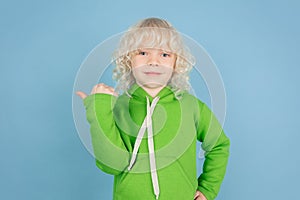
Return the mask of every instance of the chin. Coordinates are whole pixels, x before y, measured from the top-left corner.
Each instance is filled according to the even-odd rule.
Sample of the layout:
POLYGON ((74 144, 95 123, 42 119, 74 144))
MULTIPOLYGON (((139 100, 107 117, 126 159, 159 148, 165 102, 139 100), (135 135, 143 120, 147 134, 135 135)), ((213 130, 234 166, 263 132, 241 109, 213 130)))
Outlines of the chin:
POLYGON ((162 87, 166 86, 165 85, 156 83, 146 83, 148 84, 143 84, 143 88, 144 87, 151 89, 156 89, 162 87))

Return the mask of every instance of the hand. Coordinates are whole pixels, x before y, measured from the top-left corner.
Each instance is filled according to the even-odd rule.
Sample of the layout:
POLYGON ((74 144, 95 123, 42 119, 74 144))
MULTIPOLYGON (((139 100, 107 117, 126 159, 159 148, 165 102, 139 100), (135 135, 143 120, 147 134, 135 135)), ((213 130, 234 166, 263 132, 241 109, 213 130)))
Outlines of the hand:
POLYGON ((197 191, 194 197, 194 200, 207 200, 205 196, 199 191, 197 191))
MULTIPOLYGON (((91 93, 92 94, 101 93, 108 94, 116 96, 118 96, 118 95, 114 90, 113 88, 102 83, 95 85, 92 90, 91 93)), ((76 93, 80 98, 85 99, 88 95, 85 93, 81 91, 77 91, 76 93)))

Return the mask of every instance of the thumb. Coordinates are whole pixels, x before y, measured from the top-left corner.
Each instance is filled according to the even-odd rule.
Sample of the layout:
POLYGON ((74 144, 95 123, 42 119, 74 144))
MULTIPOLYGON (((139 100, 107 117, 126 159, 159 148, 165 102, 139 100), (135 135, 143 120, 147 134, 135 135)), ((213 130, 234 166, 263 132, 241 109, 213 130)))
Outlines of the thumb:
POLYGON ((85 99, 87 97, 87 93, 86 95, 85 93, 81 91, 77 91, 76 93, 80 98, 85 99))

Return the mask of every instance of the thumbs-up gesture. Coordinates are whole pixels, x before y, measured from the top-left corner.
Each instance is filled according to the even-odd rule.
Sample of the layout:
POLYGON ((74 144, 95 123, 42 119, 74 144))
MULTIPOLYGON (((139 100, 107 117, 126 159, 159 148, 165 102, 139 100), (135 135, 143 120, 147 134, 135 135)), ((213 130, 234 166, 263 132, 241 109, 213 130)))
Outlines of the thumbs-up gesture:
MULTIPOLYGON (((108 94, 116 96, 118 96, 118 94, 113 90, 115 89, 102 83, 95 85, 92 90, 91 93, 92 94, 101 93, 108 94)), ((81 91, 77 91, 76 93, 80 98, 85 99, 88 95, 85 93, 81 91)))

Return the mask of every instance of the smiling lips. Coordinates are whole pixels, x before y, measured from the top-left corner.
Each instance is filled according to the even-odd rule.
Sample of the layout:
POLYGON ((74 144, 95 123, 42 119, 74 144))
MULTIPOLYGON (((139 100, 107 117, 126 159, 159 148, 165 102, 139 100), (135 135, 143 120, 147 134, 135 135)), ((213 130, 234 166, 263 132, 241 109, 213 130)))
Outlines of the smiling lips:
POLYGON ((144 72, 144 74, 151 76, 161 75, 162 73, 157 72, 153 72, 149 71, 151 72, 144 72))

